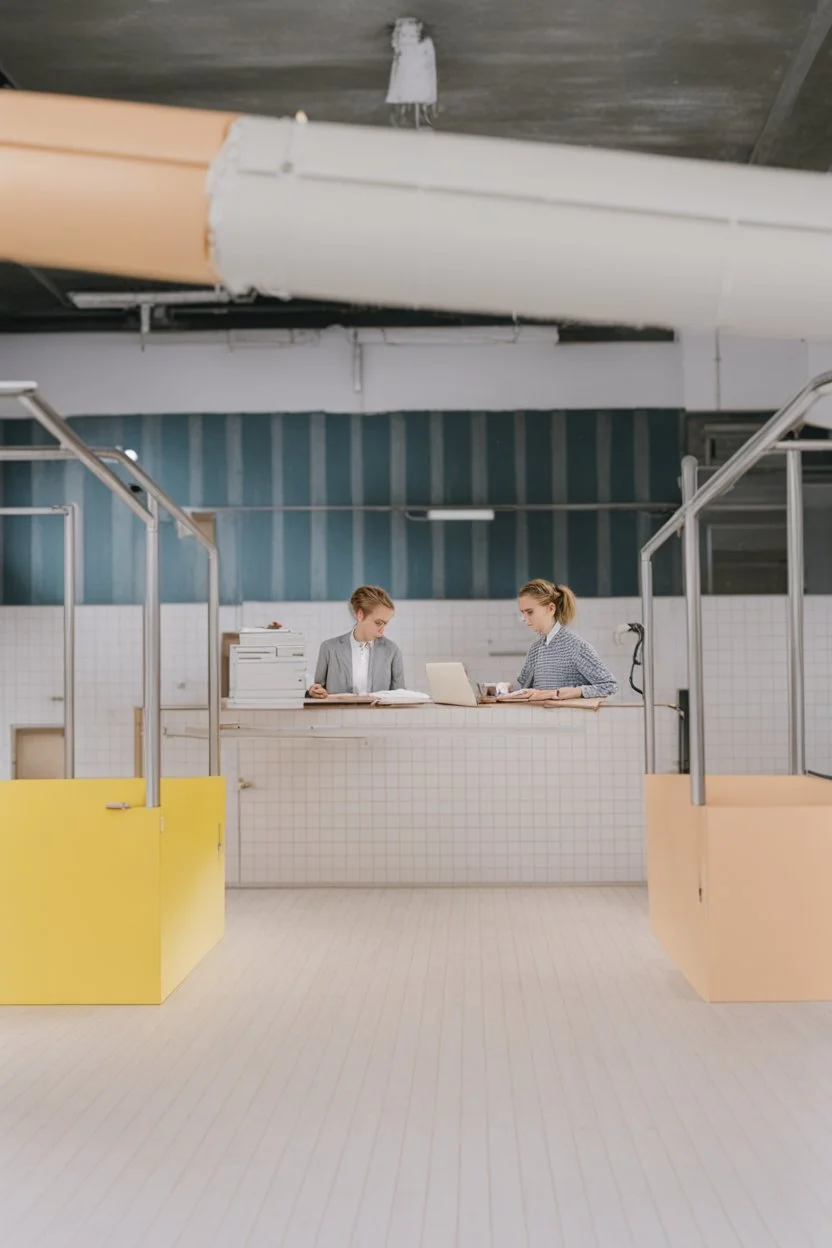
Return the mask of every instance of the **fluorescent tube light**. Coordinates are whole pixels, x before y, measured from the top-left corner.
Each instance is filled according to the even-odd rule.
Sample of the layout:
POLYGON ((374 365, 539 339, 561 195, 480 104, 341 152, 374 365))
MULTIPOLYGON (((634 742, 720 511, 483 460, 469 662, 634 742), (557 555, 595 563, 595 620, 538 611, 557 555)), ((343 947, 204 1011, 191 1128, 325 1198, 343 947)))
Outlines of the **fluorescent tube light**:
POLYGON ((233 300, 227 290, 218 287, 211 289, 190 289, 166 291, 92 292, 68 292, 68 297, 74 306, 80 310, 125 309, 140 307, 228 304, 233 300))
POLYGON ((474 509, 456 508, 454 509, 428 509, 427 514, 427 521, 466 521, 470 522, 491 521, 495 520, 495 512, 491 509, 474 509))

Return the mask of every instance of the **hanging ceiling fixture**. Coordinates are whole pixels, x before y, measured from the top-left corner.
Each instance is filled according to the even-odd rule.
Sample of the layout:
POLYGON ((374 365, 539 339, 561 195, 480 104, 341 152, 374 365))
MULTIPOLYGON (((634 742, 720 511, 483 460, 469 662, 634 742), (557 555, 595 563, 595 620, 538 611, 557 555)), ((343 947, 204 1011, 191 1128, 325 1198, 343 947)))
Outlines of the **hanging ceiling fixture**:
POLYGON ((438 94, 435 50, 433 40, 424 33, 422 24, 417 18, 405 17, 395 21, 391 40, 394 51, 394 56, 386 102, 391 106, 391 121, 396 125, 410 125, 418 129, 423 123, 431 126, 436 115, 438 94))
POLYGON ((193 289, 146 291, 69 291, 67 297, 77 309, 84 310, 150 308, 172 306, 226 304, 239 301, 237 297, 233 297, 223 288, 219 286, 209 289, 193 289))
POLYGON ((427 521, 438 522, 460 521, 467 522, 489 522, 495 520, 495 510, 488 508, 479 509, 471 508, 433 508, 426 511, 427 521))

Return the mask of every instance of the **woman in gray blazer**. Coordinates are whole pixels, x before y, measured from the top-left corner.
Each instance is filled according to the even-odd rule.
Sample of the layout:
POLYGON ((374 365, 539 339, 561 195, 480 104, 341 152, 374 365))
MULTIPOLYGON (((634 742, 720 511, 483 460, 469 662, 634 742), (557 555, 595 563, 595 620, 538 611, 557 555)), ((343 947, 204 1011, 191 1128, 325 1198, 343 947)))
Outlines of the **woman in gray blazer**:
POLYGON ((355 590, 348 604, 356 623, 352 631, 321 643, 314 681, 308 692, 310 697, 323 698, 330 694, 366 694, 404 688, 403 662, 399 648, 383 634, 395 613, 394 604, 385 590, 375 586, 362 586, 355 590))

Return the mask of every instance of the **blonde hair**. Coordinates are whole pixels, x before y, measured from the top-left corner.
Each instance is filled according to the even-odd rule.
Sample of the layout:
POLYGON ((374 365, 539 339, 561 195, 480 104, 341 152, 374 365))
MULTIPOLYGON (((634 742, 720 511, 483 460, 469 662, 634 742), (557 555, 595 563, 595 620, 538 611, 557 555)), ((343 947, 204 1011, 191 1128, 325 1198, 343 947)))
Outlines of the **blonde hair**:
POLYGON ((353 593, 349 601, 349 607, 353 617, 357 619, 358 611, 362 611, 365 616, 374 608, 381 607, 395 611, 394 603, 384 589, 377 586, 365 585, 357 588, 353 593))
POLYGON ((530 597, 542 605, 553 605, 555 609, 555 620, 562 625, 568 625, 574 619, 577 609, 577 602, 574 594, 567 586, 554 584, 542 578, 538 578, 523 585, 518 592, 518 597, 530 597))

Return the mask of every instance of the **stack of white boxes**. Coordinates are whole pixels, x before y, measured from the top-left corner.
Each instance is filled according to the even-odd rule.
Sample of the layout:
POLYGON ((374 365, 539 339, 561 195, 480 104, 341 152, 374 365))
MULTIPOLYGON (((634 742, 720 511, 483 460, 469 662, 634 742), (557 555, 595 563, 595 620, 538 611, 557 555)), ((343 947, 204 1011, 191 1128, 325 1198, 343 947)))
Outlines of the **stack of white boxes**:
POLYGON ((307 685, 307 644, 305 633, 284 628, 249 628, 240 630, 240 643, 230 647, 229 707, 294 709, 302 707, 307 685))

